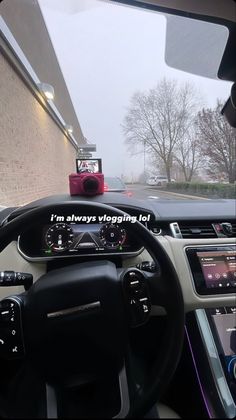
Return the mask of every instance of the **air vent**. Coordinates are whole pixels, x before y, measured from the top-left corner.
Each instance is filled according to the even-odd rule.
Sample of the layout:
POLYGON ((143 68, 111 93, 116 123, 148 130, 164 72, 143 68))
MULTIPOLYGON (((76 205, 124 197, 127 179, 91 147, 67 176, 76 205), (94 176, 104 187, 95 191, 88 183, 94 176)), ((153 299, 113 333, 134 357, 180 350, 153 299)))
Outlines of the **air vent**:
POLYGON ((179 224, 179 228, 183 238, 191 239, 192 238, 196 239, 199 238, 213 238, 217 237, 217 235, 211 223, 208 224, 204 225, 185 225, 179 224))
POLYGON ((231 236, 232 237, 236 237, 236 223, 233 223, 232 221, 228 222, 231 223, 232 227, 232 234, 228 236, 230 237, 231 236))
POLYGON ((235 237, 236 237, 236 223, 232 223, 232 236, 235 237))

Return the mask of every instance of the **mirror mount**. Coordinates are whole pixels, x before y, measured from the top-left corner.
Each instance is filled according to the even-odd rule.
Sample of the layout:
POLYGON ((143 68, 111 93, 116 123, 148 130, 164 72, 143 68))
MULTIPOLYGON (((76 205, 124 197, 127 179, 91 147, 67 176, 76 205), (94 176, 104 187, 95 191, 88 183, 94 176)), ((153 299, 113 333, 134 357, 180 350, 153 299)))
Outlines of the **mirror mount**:
POLYGON ((221 111, 221 114, 224 115, 224 116, 228 122, 232 127, 236 128, 236 83, 234 83, 231 88, 231 93, 229 98, 225 104, 221 111))

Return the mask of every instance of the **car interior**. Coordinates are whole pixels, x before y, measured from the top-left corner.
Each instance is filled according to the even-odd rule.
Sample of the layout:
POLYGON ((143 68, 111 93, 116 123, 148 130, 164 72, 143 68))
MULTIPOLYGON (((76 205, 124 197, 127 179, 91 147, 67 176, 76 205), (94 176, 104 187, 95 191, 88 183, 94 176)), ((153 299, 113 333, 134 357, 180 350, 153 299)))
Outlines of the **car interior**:
MULTIPOLYGON (((87 194, 54 194, 23 205, 3 208, 0 215, 0 418, 230 418, 236 417, 236 199, 184 200, 143 200, 117 192, 92 193, 93 184, 87 184, 87 194)), ((226 27, 229 33, 223 56, 214 71, 219 79, 236 83, 236 4, 234 0, 141 0, 110 0, 128 7, 146 9, 167 14, 167 38, 176 37, 174 18, 183 17, 188 21, 209 22, 226 27)), ((198 52, 186 49, 182 63, 171 61, 171 53, 166 46, 166 62, 171 66, 200 75, 209 70, 194 66, 192 56, 198 52)), ((235 127, 235 97, 233 88, 222 112, 230 125, 235 127)))

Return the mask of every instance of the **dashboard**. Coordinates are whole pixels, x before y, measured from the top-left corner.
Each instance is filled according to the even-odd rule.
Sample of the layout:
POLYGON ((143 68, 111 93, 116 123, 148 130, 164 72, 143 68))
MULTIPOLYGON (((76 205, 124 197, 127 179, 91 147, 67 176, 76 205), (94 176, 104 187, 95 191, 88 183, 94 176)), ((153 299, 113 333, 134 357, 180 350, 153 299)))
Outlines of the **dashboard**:
MULTIPOLYGON (((236 235, 235 204, 234 200, 211 200, 207 201, 195 200, 142 200, 128 198, 119 193, 111 193, 91 198, 87 201, 94 203, 96 208, 96 202, 109 205, 133 217, 137 217, 141 214, 149 218, 145 225, 162 245, 175 266, 180 282, 185 303, 186 312, 199 308, 235 305, 235 239, 236 235), (234 257, 229 267, 225 265, 226 257, 234 257), (225 246, 232 255, 222 255, 222 251, 226 251, 225 246), (201 258, 214 258, 205 264, 201 258), (193 259, 190 262, 187 249, 189 249, 193 259), (228 225, 232 226, 232 231, 227 232, 228 225), (202 252, 210 252, 210 255, 201 255, 202 252), (216 255, 211 253, 219 251, 216 255), (226 278, 226 268, 228 273, 226 278)), ((38 200, 23 207, 6 209, 0 212, 0 227, 26 211, 48 205, 52 206, 60 204, 60 214, 66 217, 62 219, 39 219, 33 227, 25 229, 0 255, 0 264, 1 270, 12 270, 31 273, 35 281, 48 271, 81 261, 100 259, 104 258, 112 261, 119 267, 134 267, 152 259, 133 229, 129 230, 130 223, 117 223, 112 220, 100 221, 96 218, 88 223, 82 218, 78 220, 68 220, 67 203, 71 201, 75 204, 78 215, 80 202, 85 202, 83 197, 71 197, 67 195, 57 195, 38 200)), ((9 294, 8 288, 1 288, 1 296, 9 294)), ((17 287, 14 293, 19 293, 23 288, 17 287)), ((87 212, 86 216, 94 216, 87 212)))

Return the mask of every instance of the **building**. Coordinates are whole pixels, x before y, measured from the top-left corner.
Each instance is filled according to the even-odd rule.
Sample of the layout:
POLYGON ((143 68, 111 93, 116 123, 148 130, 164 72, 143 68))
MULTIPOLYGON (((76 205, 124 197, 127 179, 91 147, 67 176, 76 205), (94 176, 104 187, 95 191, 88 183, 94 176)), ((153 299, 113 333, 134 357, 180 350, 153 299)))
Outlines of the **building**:
POLYGON ((68 192, 68 174, 75 171, 75 159, 77 154, 78 146, 84 144, 85 140, 79 123, 49 35, 37 0, 4 0, 0 5, 0 206, 20 205, 46 195, 68 192), (55 90, 55 100, 48 100, 45 96, 42 83, 50 84, 55 90))

